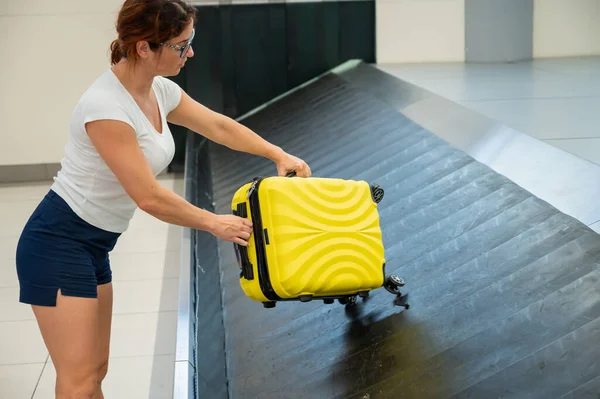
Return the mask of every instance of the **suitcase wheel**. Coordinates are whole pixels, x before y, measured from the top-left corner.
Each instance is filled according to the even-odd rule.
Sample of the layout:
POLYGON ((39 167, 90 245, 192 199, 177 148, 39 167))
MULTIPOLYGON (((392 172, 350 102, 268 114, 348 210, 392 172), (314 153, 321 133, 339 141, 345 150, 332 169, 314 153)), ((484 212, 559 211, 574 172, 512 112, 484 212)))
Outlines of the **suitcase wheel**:
POLYGON ((276 306, 276 302, 263 302, 264 309, 265 308, 274 308, 276 306))
POLYGON ((355 304, 356 304, 357 298, 356 300, 356 296, 350 296, 348 297, 343 297, 338 299, 339 303, 343 305, 351 306, 355 304))
POLYGON ((380 203, 384 196, 384 190, 378 185, 373 183, 371 186, 371 190, 372 198, 375 203, 380 203))
POLYGON ((394 294, 398 293, 398 288, 404 286, 405 284, 404 280, 399 277, 395 275, 390 275, 386 277, 385 281, 384 286, 389 292, 394 294))

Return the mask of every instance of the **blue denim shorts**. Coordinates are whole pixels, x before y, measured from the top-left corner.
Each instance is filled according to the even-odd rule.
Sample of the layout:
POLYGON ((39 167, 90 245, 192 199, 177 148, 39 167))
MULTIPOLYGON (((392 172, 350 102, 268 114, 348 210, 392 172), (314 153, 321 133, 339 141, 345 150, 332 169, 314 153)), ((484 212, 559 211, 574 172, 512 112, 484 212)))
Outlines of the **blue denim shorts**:
POLYGON ((81 219, 59 195, 50 190, 42 200, 26 223, 19 240, 16 252, 16 261, 17 273, 20 285, 20 302, 39 306, 55 306, 59 288, 62 295, 90 298, 97 298, 97 286, 111 282, 112 278, 108 254, 115 246, 120 233, 109 232, 94 226, 81 219))

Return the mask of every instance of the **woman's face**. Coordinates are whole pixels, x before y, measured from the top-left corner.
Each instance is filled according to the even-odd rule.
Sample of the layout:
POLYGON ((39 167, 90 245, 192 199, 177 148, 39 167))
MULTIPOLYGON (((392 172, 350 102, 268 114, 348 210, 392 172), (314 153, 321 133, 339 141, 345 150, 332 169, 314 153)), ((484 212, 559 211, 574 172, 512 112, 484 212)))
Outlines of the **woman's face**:
POLYGON ((188 58, 193 57, 194 53, 191 44, 195 32, 193 22, 191 22, 180 35, 162 44, 161 49, 153 54, 152 52, 151 62, 155 67, 155 71, 157 75, 166 76, 176 76, 184 66, 188 58))

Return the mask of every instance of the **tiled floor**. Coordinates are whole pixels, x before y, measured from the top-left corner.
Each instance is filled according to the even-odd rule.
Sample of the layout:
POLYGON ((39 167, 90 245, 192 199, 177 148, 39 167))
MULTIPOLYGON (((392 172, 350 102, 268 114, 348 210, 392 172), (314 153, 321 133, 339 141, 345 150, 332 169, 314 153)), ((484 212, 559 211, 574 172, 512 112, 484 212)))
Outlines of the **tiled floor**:
MULTIPOLYGON (((172 398, 178 291, 180 227, 168 225, 138 210, 129 229, 122 237, 111 255, 114 285, 114 309, 110 368, 104 387, 106 398, 172 398)), ((55 371, 41 337, 30 307, 18 302, 18 284, 14 265, 16 243, 21 230, 28 217, 52 183, 0 185, 0 292, 0 399, 54 399, 55 371)), ((168 176, 159 178, 163 185, 181 194, 184 181, 168 176)))
POLYGON ((600 79, 600 56, 579 58, 546 59, 520 63, 498 65, 450 63, 446 64, 403 64, 377 65, 380 69, 499 121, 510 127, 542 140, 592 162, 600 165, 600 79))

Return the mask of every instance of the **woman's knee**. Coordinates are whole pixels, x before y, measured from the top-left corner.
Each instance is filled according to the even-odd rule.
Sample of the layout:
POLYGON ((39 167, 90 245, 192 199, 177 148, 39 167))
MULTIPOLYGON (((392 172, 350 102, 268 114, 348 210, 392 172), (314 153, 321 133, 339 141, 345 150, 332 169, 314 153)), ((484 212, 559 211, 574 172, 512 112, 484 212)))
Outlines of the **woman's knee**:
POLYGON ((56 391, 57 399, 81 399, 94 398, 96 394, 99 382, 98 374, 96 371, 83 374, 75 375, 65 375, 57 374, 56 391))

